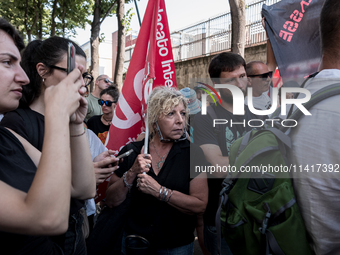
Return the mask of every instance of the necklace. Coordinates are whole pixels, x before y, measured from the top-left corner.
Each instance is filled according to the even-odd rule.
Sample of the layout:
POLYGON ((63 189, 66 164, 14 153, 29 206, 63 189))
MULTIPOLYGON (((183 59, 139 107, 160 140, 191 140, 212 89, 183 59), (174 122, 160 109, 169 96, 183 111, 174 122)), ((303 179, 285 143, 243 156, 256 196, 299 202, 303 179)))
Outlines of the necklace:
POLYGON ((102 115, 103 119, 107 124, 108 122, 108 125, 111 124, 111 120, 109 120, 105 119, 104 115, 102 115))
POLYGON ((153 140, 152 143, 154 149, 156 153, 160 159, 157 164, 157 167, 159 171, 162 167, 165 161, 166 156, 168 155, 169 151, 163 156, 161 157, 158 152, 155 146, 153 140))

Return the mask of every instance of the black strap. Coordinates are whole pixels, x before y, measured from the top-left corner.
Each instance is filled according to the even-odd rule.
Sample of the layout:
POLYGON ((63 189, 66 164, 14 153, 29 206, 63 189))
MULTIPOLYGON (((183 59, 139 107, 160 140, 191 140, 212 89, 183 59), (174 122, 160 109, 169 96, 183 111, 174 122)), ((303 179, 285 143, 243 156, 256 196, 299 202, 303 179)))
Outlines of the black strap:
POLYGON ((281 207, 272 215, 273 219, 277 217, 282 213, 288 209, 289 208, 293 206, 296 202, 296 200, 294 196, 290 201, 281 207))
MULTIPOLYGON (((226 206, 226 204, 228 201, 228 195, 227 193, 223 193, 220 197, 218 210, 217 211, 215 219, 216 230, 217 240, 217 254, 220 255, 221 255, 221 240, 222 236, 221 229, 221 220, 220 218, 222 205, 226 206)), ((227 218, 228 214, 228 212, 226 215, 227 218)))
POLYGON ((270 251, 270 250, 273 252, 273 254, 278 255, 285 255, 284 253, 278 244, 274 236, 270 230, 266 229, 265 233, 266 237, 266 244, 267 242, 266 249, 266 255, 271 255, 270 251), (269 251, 269 247, 270 249, 269 251))
POLYGON ((30 143, 36 148, 40 147, 39 146, 38 127, 38 121, 36 117, 30 109, 26 108, 19 108, 15 110, 16 113, 20 115, 24 122, 28 137, 30 143))

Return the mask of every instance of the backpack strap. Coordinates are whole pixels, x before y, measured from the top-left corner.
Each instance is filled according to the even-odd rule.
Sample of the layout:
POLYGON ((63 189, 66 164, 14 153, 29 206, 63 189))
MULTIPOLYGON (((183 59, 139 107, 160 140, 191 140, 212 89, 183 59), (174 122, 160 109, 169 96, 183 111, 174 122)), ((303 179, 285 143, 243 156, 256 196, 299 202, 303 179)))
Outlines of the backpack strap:
MULTIPOLYGON (((340 83, 335 83, 330 85, 329 85, 317 91, 311 96, 311 100, 304 104, 304 106, 307 110, 318 103, 328 98, 336 95, 340 95, 340 83)), ((303 114, 303 113, 298 107, 292 114, 287 116, 287 118, 292 119, 297 121, 303 114)), ((280 129, 284 132, 286 131, 290 128, 289 127, 285 127, 280 129)))
MULTIPOLYGON (((228 195, 231 189, 235 183, 234 180, 228 177, 226 177, 223 182, 222 185, 223 187, 220 193, 219 204, 217 212, 215 217, 215 221, 217 240, 217 254, 220 255, 221 255, 221 240, 222 236, 221 229, 221 220, 220 216, 221 214, 221 210, 222 206, 226 206, 228 201, 229 200, 228 195)), ((228 215, 228 214, 229 213, 225 214, 228 215)))
MULTIPOLYGON (((304 88, 306 83, 312 78, 313 78, 320 72, 316 72, 312 74, 307 77, 301 85, 300 88, 304 88)), ((293 109, 293 105, 291 105, 287 116, 290 116, 292 113, 293 109)), ((294 97, 297 98, 299 94, 298 94, 294 97)))
POLYGON ((39 144, 38 131, 38 122, 36 117, 30 109, 26 108, 19 108, 13 111, 20 115, 24 122, 28 137, 30 143, 36 148, 38 148, 39 144))

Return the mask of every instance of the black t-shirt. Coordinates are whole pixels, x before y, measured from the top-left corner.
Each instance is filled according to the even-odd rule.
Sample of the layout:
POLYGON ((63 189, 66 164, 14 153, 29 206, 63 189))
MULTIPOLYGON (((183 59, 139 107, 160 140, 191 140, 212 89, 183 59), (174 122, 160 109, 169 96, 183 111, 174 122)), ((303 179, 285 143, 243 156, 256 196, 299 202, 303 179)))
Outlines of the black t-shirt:
POLYGON ((92 130, 100 139, 103 143, 104 145, 106 140, 106 139, 108 131, 109 131, 110 125, 106 125, 102 123, 101 118, 102 115, 95 115, 88 120, 87 125, 88 129, 92 130))
MULTIPOLYGON (((196 221, 196 216, 184 214, 175 208, 166 203, 161 201, 154 197, 140 192, 136 187, 136 179, 131 192, 131 206, 129 210, 128 222, 125 230, 127 234, 136 234, 144 237, 157 249, 173 248, 189 244, 194 240, 194 232, 196 221)), ((190 176, 190 150, 195 150, 194 154, 199 155, 201 160, 206 162, 203 152, 199 147, 195 146, 191 148, 189 140, 185 140, 173 144, 161 170, 157 176, 152 169, 147 173, 151 176, 161 185, 167 188, 181 192, 185 194, 189 194, 190 181, 193 179, 190 176)), ((120 168, 114 172, 118 177, 122 177, 123 173, 129 170, 144 144, 144 141, 129 144, 120 151, 121 154, 133 148, 134 152, 120 164, 120 168)))
MULTIPOLYGON (((227 120, 228 124, 221 125, 220 134, 216 135, 216 130, 213 126, 213 120, 209 114, 205 115, 201 115, 201 113, 195 114, 194 132, 194 143, 199 146, 206 144, 214 144, 220 147, 223 156, 228 156, 230 148, 235 140, 243 136, 247 132, 254 128, 248 127, 248 120, 253 119, 262 119, 250 112, 249 108, 245 104, 245 115, 234 115, 225 109, 221 105, 211 106, 214 107, 216 114, 219 119, 227 120)), ((215 218, 219 201, 219 194, 222 188, 223 178, 208 178, 209 194, 209 198, 207 207, 204 216, 204 224, 215 226, 215 218)), ((252 122, 251 125, 255 126, 260 124, 258 122, 252 122)))
POLYGON ((15 111, 10 112, 6 113, 0 123, 1 126, 9 128, 14 131, 28 141, 40 151, 42 151, 43 142, 44 136, 44 116, 41 114, 26 107, 25 111, 29 111, 32 118, 30 118, 30 123, 25 123, 25 122, 19 114, 15 111), (33 123, 34 121, 36 128, 37 129, 33 131, 37 134, 37 144, 33 145, 32 139, 27 129, 27 125, 33 125, 32 121, 33 123))
MULTIPOLYGON (((26 125, 32 125, 32 123, 26 123, 22 118, 16 111, 6 113, 2 120, 1 119, 0 125, 11 129, 24 138, 32 144, 32 142, 27 131, 26 125)), ((30 111, 30 115, 35 119, 30 121, 36 122, 37 130, 33 130, 38 134, 38 145, 36 148, 40 151, 42 151, 42 147, 44 138, 44 129, 45 131, 44 117, 43 115, 29 108, 25 110, 30 111)), ((71 198, 71 202, 70 213, 73 214, 78 212, 81 207, 82 209, 84 202, 80 200, 71 198)))
MULTIPOLYGON (((21 143, 17 139, 17 138, 4 128, 0 126, 0 180, 15 188, 27 193, 35 176, 36 171, 36 167, 30 158, 26 153, 21 143)), ((0 231, 1 253, 6 252, 6 254, 39 254, 43 255, 48 254, 61 254, 60 249, 53 243, 49 237, 45 236, 34 236, 15 234, 0 231)), ((5 193, 0 195, 6 195, 5 193)), ((0 206, 6 206, 5 204, 0 206)))

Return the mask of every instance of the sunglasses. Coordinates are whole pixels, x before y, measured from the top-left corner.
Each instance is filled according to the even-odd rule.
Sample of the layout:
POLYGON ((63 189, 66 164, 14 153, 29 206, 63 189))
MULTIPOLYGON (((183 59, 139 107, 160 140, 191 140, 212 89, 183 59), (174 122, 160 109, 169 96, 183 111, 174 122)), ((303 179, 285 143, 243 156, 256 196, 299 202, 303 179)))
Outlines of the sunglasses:
POLYGON ((267 79, 268 77, 271 78, 272 78, 272 76, 273 72, 268 72, 266 73, 254 75, 247 75, 247 77, 259 77, 263 79, 267 79))
POLYGON ((107 100, 105 101, 101 99, 98 99, 98 104, 101 106, 105 105, 104 104, 109 107, 112 106, 113 102, 114 104, 115 102, 107 100))
MULTIPOLYGON (((93 79, 92 75, 87 72, 83 73, 82 75, 85 85, 86 86, 90 85, 90 84, 93 80, 93 79)), ((48 67, 50 67, 51 68, 63 71, 67 73, 67 69, 65 68, 60 67, 52 65, 48 67)))
POLYGON ((109 78, 105 78, 103 79, 99 79, 99 81, 102 80, 104 80, 105 84, 106 83, 112 84, 114 82, 108 79, 109 78))

